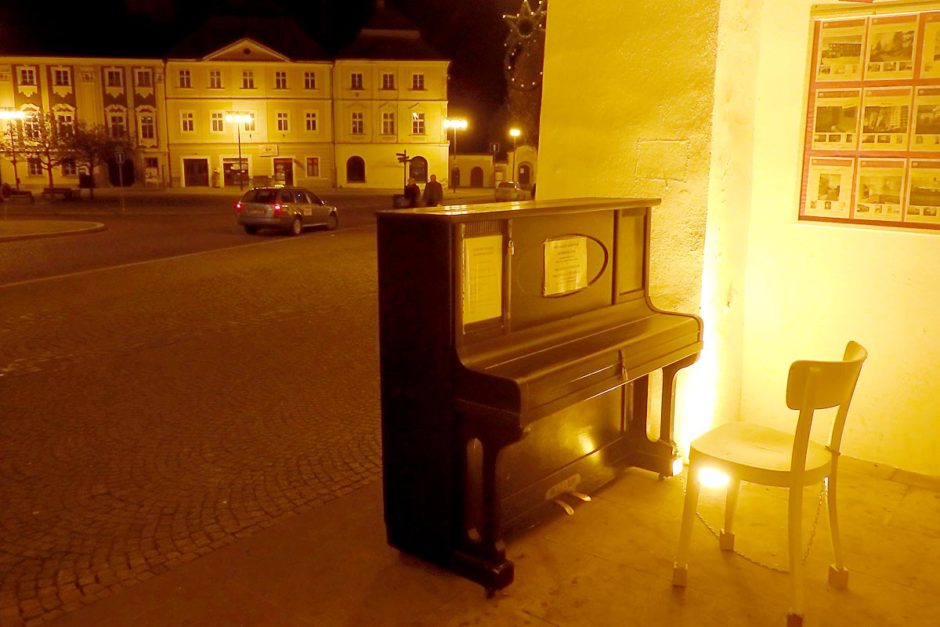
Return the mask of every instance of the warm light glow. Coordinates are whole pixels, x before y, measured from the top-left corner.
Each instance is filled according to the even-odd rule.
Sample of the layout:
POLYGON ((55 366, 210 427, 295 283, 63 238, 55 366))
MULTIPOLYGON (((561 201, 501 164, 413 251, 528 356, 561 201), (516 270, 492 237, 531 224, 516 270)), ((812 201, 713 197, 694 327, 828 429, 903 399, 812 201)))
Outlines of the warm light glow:
POLYGON ((514 138, 518 138, 521 134, 521 131, 517 128, 511 128, 509 131, 509 136, 514 138))
POLYGON ((23 111, 11 110, 0 110, 0 119, 7 120, 20 120, 25 119, 26 115, 23 111))
POLYGON ((251 122, 251 115, 243 113, 233 113, 225 115, 225 121, 231 123, 242 123, 247 124, 251 122))
POLYGON ((720 488, 724 487, 729 483, 730 479, 728 475, 716 469, 709 467, 705 467, 700 470, 698 474, 698 481, 703 487, 710 488, 720 488))
POLYGON ((464 130, 468 127, 468 123, 466 119, 445 119, 443 123, 445 128, 449 129, 464 130))
POLYGON ((582 432, 577 435, 578 442, 582 453, 586 455, 591 453, 595 451, 597 447, 592 439, 588 433, 582 432))
POLYGON ((683 460, 680 456, 673 459, 672 468, 672 473, 674 477, 681 474, 684 467, 683 460))

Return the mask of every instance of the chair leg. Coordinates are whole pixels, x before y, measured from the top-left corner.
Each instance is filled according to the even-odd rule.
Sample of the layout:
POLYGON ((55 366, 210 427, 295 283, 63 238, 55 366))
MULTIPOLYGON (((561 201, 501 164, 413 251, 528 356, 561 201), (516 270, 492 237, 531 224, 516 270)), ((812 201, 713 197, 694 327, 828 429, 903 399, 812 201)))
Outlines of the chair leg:
POLYGON ((719 538, 719 542, 721 550, 726 551, 734 551, 734 544, 733 521, 737 505, 740 484, 739 480, 732 478, 729 482, 727 489, 725 509, 725 520, 724 527, 721 531, 719 538))
POLYGON ((685 587, 686 583, 688 566, 688 556, 700 487, 698 482, 697 471, 694 463, 690 463, 684 503, 678 548, 673 573, 673 585, 679 587, 685 587))
POLYGON ((802 625, 803 608, 802 537, 801 529, 802 521, 802 508, 803 494, 802 485, 794 485, 789 488, 788 509, 788 546, 791 586, 792 586, 792 605, 788 617, 788 624, 802 625))
POLYGON ((829 566, 828 580, 831 587, 839 589, 846 589, 848 584, 848 571, 844 565, 837 512, 837 474, 834 460, 833 470, 828 479, 828 487, 827 491, 830 532, 835 560, 835 564, 829 566))

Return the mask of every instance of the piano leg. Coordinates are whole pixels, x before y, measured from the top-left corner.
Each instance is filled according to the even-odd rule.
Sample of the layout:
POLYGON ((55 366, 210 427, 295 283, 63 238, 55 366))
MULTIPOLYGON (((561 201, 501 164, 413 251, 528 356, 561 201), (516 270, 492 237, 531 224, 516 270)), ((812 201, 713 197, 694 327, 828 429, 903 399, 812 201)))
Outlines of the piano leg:
POLYGON ((658 473, 661 477, 672 476, 672 463, 676 453, 674 433, 675 382, 678 371, 694 363, 699 355, 695 354, 663 367, 662 396, 659 439, 655 441, 649 439, 647 432, 649 385, 648 374, 633 381, 633 415, 629 425, 628 437, 631 451, 630 459, 632 465, 658 473))

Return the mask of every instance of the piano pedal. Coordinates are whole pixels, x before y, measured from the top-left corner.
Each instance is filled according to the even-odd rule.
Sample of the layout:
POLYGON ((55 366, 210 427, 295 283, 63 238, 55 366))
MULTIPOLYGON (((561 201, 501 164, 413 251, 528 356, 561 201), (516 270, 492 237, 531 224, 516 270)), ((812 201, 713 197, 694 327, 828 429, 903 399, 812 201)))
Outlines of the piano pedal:
POLYGON ((583 502, 592 502, 592 497, 586 494, 574 491, 569 491, 568 494, 577 499, 583 502))
POLYGON ((560 507, 568 516, 573 516, 575 512, 573 508, 570 505, 559 498, 560 499, 554 499, 554 503, 560 507))

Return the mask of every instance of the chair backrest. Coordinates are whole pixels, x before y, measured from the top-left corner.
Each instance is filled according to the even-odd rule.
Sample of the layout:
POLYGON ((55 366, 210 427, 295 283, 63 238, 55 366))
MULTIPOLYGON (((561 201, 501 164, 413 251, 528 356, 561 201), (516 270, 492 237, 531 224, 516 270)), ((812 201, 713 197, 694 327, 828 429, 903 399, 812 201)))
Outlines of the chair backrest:
POLYGON ((845 422, 849 407, 863 363, 868 355, 866 349, 853 340, 847 344, 842 361, 796 361, 791 365, 787 385, 787 404, 789 408, 800 411, 797 427, 792 458, 792 469, 801 469, 804 465, 814 411, 839 406, 832 430, 829 447, 835 454, 839 452, 845 422))

